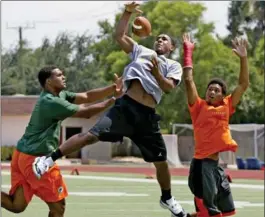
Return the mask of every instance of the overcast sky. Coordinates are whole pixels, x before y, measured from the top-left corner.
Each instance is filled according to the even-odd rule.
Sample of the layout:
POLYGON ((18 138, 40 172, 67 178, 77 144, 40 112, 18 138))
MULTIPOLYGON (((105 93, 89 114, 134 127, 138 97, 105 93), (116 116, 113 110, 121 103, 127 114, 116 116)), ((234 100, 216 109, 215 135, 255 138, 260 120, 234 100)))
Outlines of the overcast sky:
MULTIPOLYGON (((46 36, 53 40, 57 35, 58 33, 66 30, 75 34, 82 33, 87 30, 92 34, 98 34, 97 20, 108 19, 113 23, 115 13, 119 12, 119 8, 126 2, 95 1, 2 1, 1 14, 2 18, 1 33, 3 49, 14 47, 18 40, 18 30, 12 29, 12 27, 23 26, 29 26, 29 29, 25 29, 23 32, 23 38, 26 38, 30 43, 30 47, 36 47, 40 45, 43 38, 46 36)), ((204 19, 207 21, 212 21, 215 23, 216 31, 219 35, 226 35, 227 13, 229 2, 225 1, 207 1, 202 3, 206 5, 207 11, 204 15, 204 19)))

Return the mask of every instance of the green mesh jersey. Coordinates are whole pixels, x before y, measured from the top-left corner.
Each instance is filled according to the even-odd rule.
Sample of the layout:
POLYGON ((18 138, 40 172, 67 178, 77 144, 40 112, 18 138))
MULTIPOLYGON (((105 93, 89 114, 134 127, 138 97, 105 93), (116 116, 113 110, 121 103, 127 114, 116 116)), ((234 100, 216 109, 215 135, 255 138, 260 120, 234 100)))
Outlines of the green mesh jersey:
POLYGON ((46 155, 52 152, 58 147, 59 143, 60 130, 61 122, 65 119, 75 114, 78 110, 78 105, 72 104, 77 94, 71 92, 65 91, 60 92, 59 96, 55 96, 50 93, 43 91, 40 96, 37 102, 33 111, 29 122, 24 134, 18 142, 17 147, 18 151, 31 155, 46 155))

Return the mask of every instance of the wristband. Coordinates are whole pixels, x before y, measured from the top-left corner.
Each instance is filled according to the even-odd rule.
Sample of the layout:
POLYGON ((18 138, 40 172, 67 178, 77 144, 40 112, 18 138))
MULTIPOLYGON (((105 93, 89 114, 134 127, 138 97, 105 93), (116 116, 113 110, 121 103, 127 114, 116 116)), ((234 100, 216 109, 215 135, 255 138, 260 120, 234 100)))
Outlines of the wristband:
POLYGON ((192 55, 194 47, 194 46, 195 45, 184 42, 183 47, 184 53, 183 64, 183 68, 188 68, 186 67, 193 68, 192 55))

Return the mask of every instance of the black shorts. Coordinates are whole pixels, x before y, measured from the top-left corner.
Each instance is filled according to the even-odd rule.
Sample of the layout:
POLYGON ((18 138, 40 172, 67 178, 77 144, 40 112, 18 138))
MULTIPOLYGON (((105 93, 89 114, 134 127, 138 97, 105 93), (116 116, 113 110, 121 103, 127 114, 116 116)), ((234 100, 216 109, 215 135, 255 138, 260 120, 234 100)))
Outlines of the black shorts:
MULTIPOLYGON (((189 183, 189 187, 194 196, 201 199, 210 216, 217 216, 223 214, 234 213, 235 209, 234 202, 232 196, 229 182, 227 176, 222 168, 218 165, 218 161, 210 159, 193 159, 190 166, 190 170, 188 182, 189 183)), ((195 205, 198 212, 200 211, 200 205, 196 203, 195 199, 195 205)))
POLYGON ((100 141, 106 141, 113 142, 122 141, 123 137, 127 137, 131 139, 139 148, 143 157, 146 162, 150 162, 165 161, 167 158, 167 153, 165 144, 162 136, 160 132, 159 122, 161 117, 155 113, 155 109, 145 106, 139 103, 125 94, 122 98, 118 99, 113 107, 108 110, 94 126, 94 127, 88 131, 99 138, 100 141))

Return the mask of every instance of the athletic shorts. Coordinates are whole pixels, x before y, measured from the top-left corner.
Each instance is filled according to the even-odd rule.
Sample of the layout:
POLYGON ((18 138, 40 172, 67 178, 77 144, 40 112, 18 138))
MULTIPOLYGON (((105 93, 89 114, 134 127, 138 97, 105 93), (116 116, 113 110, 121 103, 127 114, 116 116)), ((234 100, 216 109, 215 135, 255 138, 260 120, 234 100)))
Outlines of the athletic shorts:
POLYGON ((41 177, 41 179, 37 179, 33 172, 32 168, 32 164, 37 156, 32 156, 15 150, 12 157, 11 168, 11 189, 9 193, 12 196, 15 192, 18 186, 22 186, 24 191, 24 195, 28 204, 34 195, 38 196, 41 199, 46 202, 57 202, 63 199, 68 196, 67 189, 59 169, 58 165, 53 166, 50 170, 41 177))
POLYGON ((195 201, 196 211, 199 213, 198 216, 209 217, 207 216, 213 217, 230 216, 235 214, 235 208, 228 179, 222 167, 219 166, 217 161, 210 159, 193 159, 191 163, 188 181, 189 187, 191 191, 195 197, 195 201))
POLYGON ((123 137, 127 137, 131 139, 139 148, 143 157, 146 162, 150 162, 165 161, 167 158, 167 153, 165 144, 162 136, 160 132, 159 122, 161 117, 155 113, 155 109, 145 106, 139 103, 125 94, 122 98, 116 100, 115 105, 109 109, 89 132, 98 137, 99 141, 106 141, 113 142, 122 141, 123 137))

